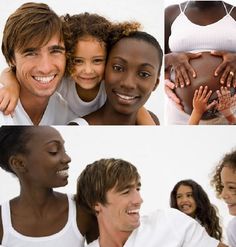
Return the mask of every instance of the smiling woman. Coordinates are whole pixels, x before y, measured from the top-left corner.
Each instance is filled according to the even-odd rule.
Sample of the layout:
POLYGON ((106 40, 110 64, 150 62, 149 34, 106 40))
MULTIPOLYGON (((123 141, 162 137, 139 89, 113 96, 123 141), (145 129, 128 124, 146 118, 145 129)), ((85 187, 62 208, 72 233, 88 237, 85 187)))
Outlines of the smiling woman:
POLYGON ((71 196, 53 191, 53 188, 65 186, 68 182, 68 170, 71 159, 66 153, 64 146, 64 141, 59 132, 51 127, 8 127, 0 127, 0 146, 1 150, 0 159, 0 167, 18 177, 20 185, 20 195, 6 202, 1 205, 0 230, 0 243, 4 246, 29 246, 38 247, 43 245, 44 247, 56 245, 61 246, 69 245, 82 247, 84 243, 84 236, 91 234, 86 229, 87 224, 91 218, 77 206, 77 210, 74 201, 71 196), (82 218, 78 220, 77 216, 82 218), (77 225, 76 218, 79 222, 77 225))

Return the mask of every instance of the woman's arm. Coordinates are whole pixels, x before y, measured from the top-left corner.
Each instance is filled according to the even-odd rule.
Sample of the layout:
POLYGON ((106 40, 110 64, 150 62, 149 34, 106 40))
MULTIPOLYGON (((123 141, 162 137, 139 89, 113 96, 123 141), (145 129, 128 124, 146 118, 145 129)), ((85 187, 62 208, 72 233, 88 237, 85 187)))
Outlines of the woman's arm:
POLYGON ((20 86, 18 82, 14 73, 8 68, 6 69, 4 69, 0 75, 0 83, 5 87, 0 88, 0 111, 1 111, 6 115, 13 114, 15 108, 17 104, 17 102, 19 98, 20 86))

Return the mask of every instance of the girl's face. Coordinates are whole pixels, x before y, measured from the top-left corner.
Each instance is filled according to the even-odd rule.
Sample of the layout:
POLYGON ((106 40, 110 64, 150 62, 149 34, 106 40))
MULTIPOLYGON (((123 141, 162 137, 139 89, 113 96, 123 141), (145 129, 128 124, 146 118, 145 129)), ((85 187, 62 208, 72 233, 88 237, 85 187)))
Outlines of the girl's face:
POLYGON ((180 185, 180 186, 177 191, 176 197, 178 209, 184 213, 192 217, 195 217, 195 213, 197 206, 194 198, 193 197, 193 192, 191 187, 190 186, 180 185))
POLYGON ((89 90, 96 88, 102 80, 104 75, 106 55, 106 48, 105 44, 95 38, 91 36, 87 36, 78 40, 73 57, 73 67, 71 76, 78 86, 84 89, 89 90))
POLYGON ((123 114, 131 114, 137 112, 138 109, 143 106, 158 83, 159 79, 158 72, 160 64, 160 60, 156 48, 152 45, 145 41, 128 38, 123 38, 114 45, 109 53, 107 61, 105 76, 105 83, 107 96, 109 102, 116 111, 123 114))
POLYGON ((236 171, 229 167, 223 167, 221 173, 222 191, 221 195, 226 204, 227 204, 229 211, 230 214, 236 216, 236 171))

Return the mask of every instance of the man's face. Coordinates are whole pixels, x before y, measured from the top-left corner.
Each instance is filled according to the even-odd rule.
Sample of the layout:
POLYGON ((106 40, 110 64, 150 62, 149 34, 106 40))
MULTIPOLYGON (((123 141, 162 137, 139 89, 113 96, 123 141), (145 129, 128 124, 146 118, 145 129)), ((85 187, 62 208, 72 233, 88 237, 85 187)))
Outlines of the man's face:
POLYGON ((60 42, 59 35, 54 35, 47 44, 41 47, 27 47, 21 51, 17 50, 15 52, 15 61, 14 65, 16 66, 16 76, 21 86, 21 95, 28 95, 38 97, 43 97, 47 98, 51 96, 55 91, 64 73, 66 63, 64 42, 60 42))
POLYGON ((136 183, 132 182, 127 188, 120 192, 118 192, 113 188, 107 192, 107 204, 103 205, 98 202, 94 209, 98 212, 97 216, 99 224, 100 230, 102 226, 105 229, 109 229, 109 231, 118 232, 131 232, 135 229, 140 226, 140 217, 139 213, 141 205, 143 201, 140 194, 140 183, 136 183))

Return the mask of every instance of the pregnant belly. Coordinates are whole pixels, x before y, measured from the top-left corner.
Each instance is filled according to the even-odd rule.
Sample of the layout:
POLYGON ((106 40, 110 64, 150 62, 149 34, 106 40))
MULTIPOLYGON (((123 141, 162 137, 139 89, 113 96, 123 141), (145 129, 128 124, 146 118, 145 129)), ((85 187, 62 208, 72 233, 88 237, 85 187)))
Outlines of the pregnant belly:
MULTIPOLYGON (((190 60, 190 63, 196 72, 198 77, 194 78, 189 74, 189 77, 192 83, 188 86, 183 88, 179 88, 175 89, 176 94, 180 99, 186 113, 191 114, 192 110, 193 110, 192 101, 194 94, 195 90, 201 86, 208 86, 208 89, 213 92, 209 100, 209 103, 213 101, 213 100, 217 100, 217 96, 216 91, 221 87, 220 80, 222 74, 221 72, 218 76, 214 76, 214 72, 218 65, 222 62, 222 58, 213 56, 208 52, 203 52, 201 57, 196 59, 190 60)), ((217 114, 216 110, 212 109, 204 113, 201 119, 209 119, 216 118, 217 114)))

